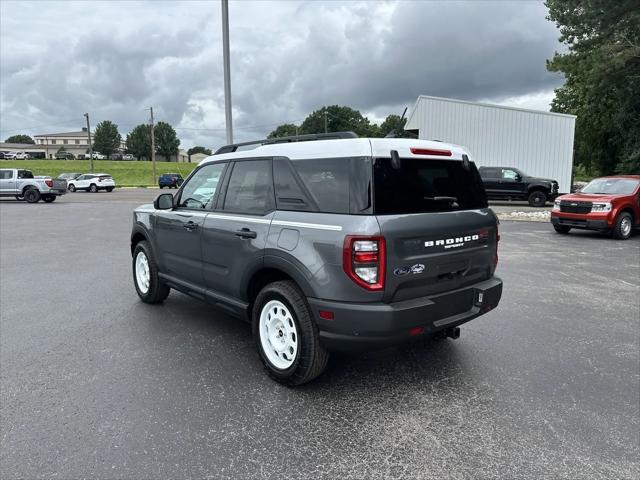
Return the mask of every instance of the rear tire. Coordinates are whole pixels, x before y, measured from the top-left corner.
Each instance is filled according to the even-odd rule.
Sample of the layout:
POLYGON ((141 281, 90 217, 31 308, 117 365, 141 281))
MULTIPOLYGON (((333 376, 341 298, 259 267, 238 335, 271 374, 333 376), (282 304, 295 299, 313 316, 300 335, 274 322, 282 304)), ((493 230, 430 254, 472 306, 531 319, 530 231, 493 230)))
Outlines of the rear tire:
POLYGON ((625 240, 630 238, 633 228, 633 218, 631 214, 627 212, 623 212, 616 217, 616 222, 612 232, 614 238, 621 240, 625 240))
POLYGON ((132 263, 133 273, 133 279, 137 294, 143 302, 150 304, 162 303, 166 299, 170 292, 170 288, 161 281, 158 274, 158 266, 154 255, 147 241, 141 241, 136 246, 134 250, 132 263))
POLYGON ((290 386, 300 385, 309 382, 319 376, 327 366, 329 354, 320 344, 317 326, 304 296, 292 281, 278 281, 265 286, 255 299, 252 315, 253 332, 259 355, 270 377, 280 383, 290 386), (272 349, 266 354, 265 349, 272 349))
POLYGON ((95 184, 91 184, 89 188, 89 191, 92 193, 97 193, 98 191, 98 189, 96 185, 95 184))
POLYGON ((55 196, 51 195, 53 196, 48 196, 43 198, 44 202, 49 203, 51 203, 55 201, 56 200, 56 196, 55 196))
POLYGON ((546 203, 547 197, 544 191, 538 190, 534 190, 529 194, 528 201, 529 205, 533 207, 544 207, 546 203))
POLYGON ((76 189, 75 185, 71 184, 68 186, 68 190, 73 193, 74 191, 75 193, 76 189))
POLYGON ((40 192, 36 189, 34 188, 30 188, 24 192, 24 199, 29 203, 36 203, 40 200, 41 196, 40 192))
POLYGON ((554 225, 554 228, 557 233, 563 234, 567 234, 570 232, 571 228, 571 227, 560 225, 554 225))

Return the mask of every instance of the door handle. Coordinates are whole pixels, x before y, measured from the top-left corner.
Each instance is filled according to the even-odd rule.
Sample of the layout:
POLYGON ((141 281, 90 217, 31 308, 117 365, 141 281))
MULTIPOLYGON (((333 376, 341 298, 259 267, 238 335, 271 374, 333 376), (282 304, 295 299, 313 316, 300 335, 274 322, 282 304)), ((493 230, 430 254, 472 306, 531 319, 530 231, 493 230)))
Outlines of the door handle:
POLYGON ((192 231, 196 229, 197 229, 198 225, 194 222, 192 221, 190 221, 183 225, 183 228, 188 231, 192 231))
POLYGON ((242 228, 242 229, 235 231, 235 235, 242 238, 254 239, 257 238, 257 232, 249 230, 248 228, 242 228))

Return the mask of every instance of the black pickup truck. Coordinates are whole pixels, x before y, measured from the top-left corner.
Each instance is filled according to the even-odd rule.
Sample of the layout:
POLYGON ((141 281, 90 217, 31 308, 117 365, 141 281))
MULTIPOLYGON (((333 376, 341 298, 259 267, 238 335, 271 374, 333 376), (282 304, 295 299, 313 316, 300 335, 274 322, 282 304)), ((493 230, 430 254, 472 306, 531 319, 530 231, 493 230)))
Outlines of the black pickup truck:
POLYGON ((480 167, 479 172, 483 182, 488 199, 493 200, 527 200, 530 206, 537 207, 543 207, 547 201, 553 201, 558 195, 558 183, 556 180, 532 177, 513 167, 480 167))

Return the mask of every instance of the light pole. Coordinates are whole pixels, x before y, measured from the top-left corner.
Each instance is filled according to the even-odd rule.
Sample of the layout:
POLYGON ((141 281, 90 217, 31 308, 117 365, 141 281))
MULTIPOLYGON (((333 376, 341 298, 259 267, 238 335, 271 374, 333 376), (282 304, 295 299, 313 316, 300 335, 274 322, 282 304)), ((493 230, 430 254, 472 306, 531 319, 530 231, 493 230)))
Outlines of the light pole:
POLYGON ((229 23, 228 0, 221 0, 222 12, 223 47, 224 81, 225 109, 226 133, 226 139, 228 144, 233 144, 233 139, 232 110, 230 76, 230 63, 229 40, 229 23))
POLYGON ((92 148, 91 135, 90 129, 89 114, 85 112, 84 116, 86 117, 87 127, 88 141, 89 149, 90 163, 90 167, 91 173, 94 173, 93 152, 92 148))

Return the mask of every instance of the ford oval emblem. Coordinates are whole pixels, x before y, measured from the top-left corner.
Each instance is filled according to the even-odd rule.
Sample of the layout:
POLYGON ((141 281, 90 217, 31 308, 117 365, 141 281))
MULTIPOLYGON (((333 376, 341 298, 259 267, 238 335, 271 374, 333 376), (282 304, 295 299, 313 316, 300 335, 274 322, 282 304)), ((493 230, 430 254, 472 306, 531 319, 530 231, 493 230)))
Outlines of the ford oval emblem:
POLYGON ((410 273, 411 269, 410 267, 406 266, 402 267, 400 267, 395 269, 394 271, 394 275, 398 276, 402 276, 407 274, 410 273))

